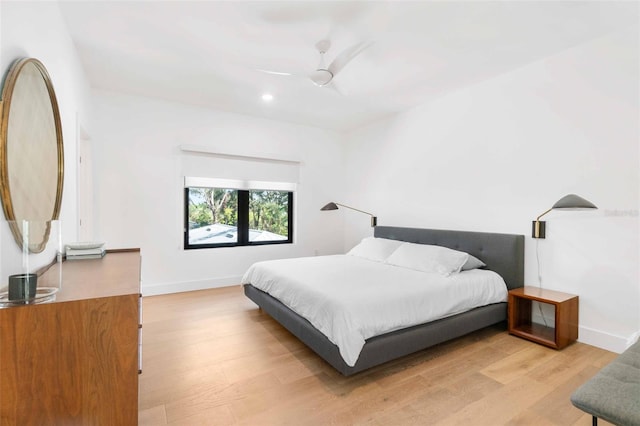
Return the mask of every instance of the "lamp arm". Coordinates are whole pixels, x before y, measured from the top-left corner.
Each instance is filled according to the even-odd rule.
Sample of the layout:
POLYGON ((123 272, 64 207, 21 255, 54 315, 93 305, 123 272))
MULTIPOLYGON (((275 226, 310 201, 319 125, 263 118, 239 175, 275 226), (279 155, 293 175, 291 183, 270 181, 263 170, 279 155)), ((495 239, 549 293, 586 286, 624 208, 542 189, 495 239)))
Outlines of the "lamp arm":
POLYGON ((374 215, 368 212, 355 208, 339 203, 336 202, 335 204, 339 206, 340 206, 357 211, 371 216, 374 217, 374 215))
POLYGON ((545 215, 550 212, 550 211, 554 209, 552 208, 551 208, 547 210, 541 214, 536 218, 536 221, 539 221, 541 217, 545 215))
POLYGON ((371 227, 373 227, 377 226, 377 217, 370 213, 362 210, 358 209, 339 203, 335 203, 336 205, 356 211, 371 216, 371 227))

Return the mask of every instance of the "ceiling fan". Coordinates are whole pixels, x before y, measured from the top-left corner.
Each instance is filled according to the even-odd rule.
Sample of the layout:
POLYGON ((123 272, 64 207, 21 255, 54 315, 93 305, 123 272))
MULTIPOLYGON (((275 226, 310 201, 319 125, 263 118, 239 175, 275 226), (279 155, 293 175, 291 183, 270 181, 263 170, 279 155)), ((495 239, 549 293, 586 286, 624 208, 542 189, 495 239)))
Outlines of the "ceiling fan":
MULTIPOLYGON (((320 55, 320 60, 318 65, 315 70, 305 76, 309 78, 316 86, 321 87, 332 86, 331 84, 338 73, 352 60, 366 49, 371 46, 372 42, 364 42, 358 43, 346 49, 336 56, 332 62, 326 67, 324 56, 328 51, 331 46, 331 41, 326 39, 318 41, 315 46, 320 55)), ((259 71, 271 74, 279 75, 292 76, 299 75, 294 73, 265 70, 260 69, 259 71)))

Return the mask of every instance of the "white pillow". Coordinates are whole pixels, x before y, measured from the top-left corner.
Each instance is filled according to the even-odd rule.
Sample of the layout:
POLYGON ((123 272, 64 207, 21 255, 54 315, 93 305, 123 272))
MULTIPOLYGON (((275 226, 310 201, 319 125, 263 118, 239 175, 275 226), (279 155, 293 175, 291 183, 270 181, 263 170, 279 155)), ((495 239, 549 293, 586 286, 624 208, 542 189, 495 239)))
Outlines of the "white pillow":
POLYGON ((425 272, 437 273, 446 276, 460 272, 462 267, 467 261, 469 255, 466 253, 439 246, 409 243, 403 243, 399 248, 392 253, 387 260, 386 263, 393 265, 425 272))
POLYGON ((462 267, 462 271, 470 270, 484 267, 487 265, 479 259, 470 254, 468 255, 468 259, 466 262, 462 267))
POLYGON ((404 243, 402 241, 371 237, 365 238, 357 245, 350 250, 347 255, 355 256, 379 262, 383 262, 399 247, 404 243))

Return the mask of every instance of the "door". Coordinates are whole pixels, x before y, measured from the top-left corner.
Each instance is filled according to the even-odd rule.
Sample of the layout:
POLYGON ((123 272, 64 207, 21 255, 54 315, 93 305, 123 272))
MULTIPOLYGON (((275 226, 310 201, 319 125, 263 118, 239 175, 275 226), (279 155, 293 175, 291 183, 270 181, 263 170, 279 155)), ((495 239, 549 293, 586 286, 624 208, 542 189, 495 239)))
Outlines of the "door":
POLYGON ((93 190, 92 167, 92 158, 91 141, 88 134, 79 123, 77 135, 78 135, 78 183, 77 187, 78 193, 78 241, 92 241, 93 237, 93 190))

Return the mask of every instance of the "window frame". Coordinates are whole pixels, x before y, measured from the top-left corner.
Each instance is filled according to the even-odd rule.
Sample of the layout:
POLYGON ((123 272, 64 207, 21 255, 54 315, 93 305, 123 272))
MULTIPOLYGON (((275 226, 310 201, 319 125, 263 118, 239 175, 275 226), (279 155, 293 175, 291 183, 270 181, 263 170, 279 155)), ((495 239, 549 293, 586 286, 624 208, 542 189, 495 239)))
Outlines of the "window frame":
POLYGON ((191 250, 226 247, 236 247, 293 244, 293 237, 294 219, 293 215, 294 195, 295 191, 288 189, 275 189, 265 188, 259 190, 266 191, 271 191, 286 192, 288 195, 287 211, 288 219, 288 238, 285 240, 261 241, 249 241, 249 232, 250 228, 249 217, 250 193, 259 189, 254 188, 250 189, 224 188, 221 186, 204 186, 194 185, 188 186, 185 184, 183 195, 183 211, 184 215, 183 238, 183 250, 191 250), (228 243, 193 244, 189 244, 189 193, 190 188, 227 189, 231 189, 237 191, 238 213, 237 222, 237 241, 228 243))

